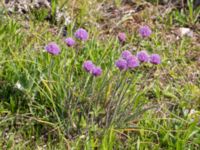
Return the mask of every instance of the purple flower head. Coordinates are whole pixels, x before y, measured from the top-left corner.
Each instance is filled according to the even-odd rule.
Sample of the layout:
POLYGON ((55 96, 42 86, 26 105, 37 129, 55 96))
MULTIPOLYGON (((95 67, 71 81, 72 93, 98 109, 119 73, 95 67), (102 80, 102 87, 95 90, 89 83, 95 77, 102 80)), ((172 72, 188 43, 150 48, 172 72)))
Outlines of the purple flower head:
POLYGON ((139 62, 136 56, 129 56, 127 60, 127 64, 128 68, 132 69, 138 67, 139 66, 139 62))
POLYGON ((150 57, 150 61, 152 64, 156 64, 156 65, 161 63, 161 59, 159 55, 157 54, 152 54, 150 57))
POLYGON ((92 61, 88 60, 83 63, 83 67, 86 71, 91 73, 93 69, 95 66, 92 61))
POLYGON ((118 35, 118 37, 119 41, 123 43, 124 42, 126 41, 126 34, 122 32, 121 31, 118 35))
POLYGON ((121 58, 117 60, 115 64, 120 70, 126 70, 127 68, 127 61, 121 58))
POLYGON ((75 37, 83 41, 86 41, 87 40, 89 36, 87 31, 85 29, 81 28, 79 29, 75 32, 75 37))
POLYGON ((47 52, 53 55, 58 55, 60 53, 60 49, 58 45, 54 42, 50 42, 45 48, 47 52))
POLYGON ((140 27, 139 31, 140 35, 144 38, 145 37, 149 37, 150 36, 152 32, 150 28, 148 27, 150 26, 144 26, 140 27))
POLYGON ((92 71, 92 74, 96 77, 101 75, 102 73, 102 69, 99 67, 94 67, 92 71))
POLYGON ((73 38, 70 37, 65 39, 65 44, 66 42, 67 46, 71 47, 75 45, 75 42, 73 38))
POLYGON ((141 51, 137 53, 137 57, 140 62, 148 62, 149 61, 149 57, 148 53, 144 50, 142 51, 141 51))
POLYGON ((122 52, 121 57, 126 60, 127 60, 128 57, 133 55, 132 54, 130 51, 126 50, 122 52))

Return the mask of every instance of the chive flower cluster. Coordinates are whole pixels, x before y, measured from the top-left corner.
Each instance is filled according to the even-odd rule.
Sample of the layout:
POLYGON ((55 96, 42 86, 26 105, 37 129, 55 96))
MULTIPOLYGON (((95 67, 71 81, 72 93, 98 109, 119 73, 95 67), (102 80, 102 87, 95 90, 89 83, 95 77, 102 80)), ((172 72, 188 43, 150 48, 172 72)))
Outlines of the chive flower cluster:
POLYGON ((89 36, 86 30, 82 28, 78 29, 75 33, 75 37, 80 40, 84 41, 88 41, 86 40, 90 37, 89 36))
MULTIPOLYGON (((99 67, 93 64, 93 62, 89 60, 88 60, 83 63, 83 68, 84 68, 86 72, 88 72, 94 76, 97 77, 101 75, 102 73, 102 69, 99 67)), ((61 51, 58 45, 54 42, 50 42, 45 48, 47 52, 53 55, 58 55, 61 51)), ((85 29, 81 28, 77 30, 74 35, 77 39, 83 41, 87 41, 89 37, 88 33, 85 29)), ((76 44, 75 40, 71 37, 69 37, 64 40, 64 41, 68 47, 72 47, 76 44)))
MULTIPOLYGON (((151 36, 152 32, 152 31, 149 26, 145 25, 143 27, 142 25, 139 29, 139 33, 142 38, 147 38, 151 36)), ((118 37, 119 42, 122 44, 124 44, 126 41, 126 34, 124 32, 120 32, 117 37, 118 37)))
POLYGON ((122 43, 124 43, 126 40, 126 34, 122 32, 121 31, 118 35, 118 40, 122 43))
POLYGON ((126 50, 121 53, 121 57, 115 62, 116 67, 121 71, 124 70, 133 69, 139 66, 141 62, 142 63, 146 63, 150 62, 152 64, 156 65, 161 63, 161 59, 159 55, 158 54, 154 54, 150 55, 144 50, 143 50, 139 52, 138 52, 136 56, 131 53, 130 51, 126 50))
POLYGON ((83 63, 83 67, 85 70, 87 72, 91 74, 96 77, 100 76, 102 73, 102 69, 94 64, 93 63, 91 60, 88 60, 83 63))
POLYGON ((58 55, 60 53, 60 49, 58 45, 54 42, 50 42, 45 48, 47 52, 53 55, 58 55))
POLYGON ((157 65, 161 63, 161 59, 159 54, 153 54, 149 55, 145 50, 143 50, 137 53, 137 57, 140 62, 150 62, 152 64, 157 65))
POLYGON ((151 28, 150 30, 149 26, 145 25, 146 26, 141 26, 139 29, 140 36, 144 38, 149 37, 152 33, 151 28))
POLYGON ((122 72, 122 70, 133 69, 139 66, 139 62, 136 56, 132 55, 132 53, 130 51, 126 50, 121 53, 121 57, 115 62, 116 67, 118 67, 122 72))
MULTIPOLYGON (((81 28, 80 28, 75 32, 74 36, 79 40, 83 41, 87 41, 89 37, 88 33, 85 29, 81 28)), ((75 40, 71 37, 69 37, 65 39, 65 42, 68 47, 72 47, 76 44, 75 40)))
MULTIPOLYGON (((50 42, 45 48, 47 52, 53 55, 58 55, 60 52, 61 51, 58 45, 54 42, 50 42)), ((81 28, 77 30, 74 35, 77 39, 83 41, 87 41, 89 37, 88 33, 85 29, 81 28)), ((72 47, 76 44, 75 40, 71 37, 69 37, 64 40, 64 41, 68 47, 72 47)))
MULTIPOLYGON (((131 69, 135 69, 143 63, 150 63, 156 65, 157 65, 161 63, 161 59, 159 55, 157 54, 152 54, 150 55, 146 52, 148 51, 143 50, 139 52, 135 55, 133 55, 130 51, 126 50, 122 52, 120 58, 115 62, 115 66, 121 71, 131 69)), ((97 66, 90 60, 86 60, 83 64, 83 69, 87 72, 96 77, 100 76, 102 73, 102 71, 101 67, 97 66)), ((74 34, 74 37, 80 41, 87 41, 89 37, 89 36, 88 32, 84 29, 83 28, 79 28, 74 34)), ((54 42, 50 42, 45 48, 47 52, 53 55, 58 55, 61 51, 58 45, 54 42)), ((139 33, 143 38, 148 37, 150 36, 152 32, 151 29, 147 26, 143 26, 139 28, 139 33)), ((76 41, 71 37, 69 37, 64 40, 64 41, 68 47, 73 47, 76 43, 76 41)), ((118 34, 118 39, 120 43, 125 43, 126 39, 126 34, 122 32, 118 34)))
POLYGON ((69 37, 70 38, 66 38, 65 41, 66 45, 69 47, 71 47, 75 45, 75 40, 73 38, 69 37))

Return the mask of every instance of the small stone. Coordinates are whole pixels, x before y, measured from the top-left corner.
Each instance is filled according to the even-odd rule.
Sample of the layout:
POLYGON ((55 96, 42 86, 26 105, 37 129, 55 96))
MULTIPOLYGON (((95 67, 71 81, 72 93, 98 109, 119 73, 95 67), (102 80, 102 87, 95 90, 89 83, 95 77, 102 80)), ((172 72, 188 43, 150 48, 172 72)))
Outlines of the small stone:
POLYGON ((178 32, 180 37, 186 36, 193 37, 193 31, 189 28, 179 28, 178 32))

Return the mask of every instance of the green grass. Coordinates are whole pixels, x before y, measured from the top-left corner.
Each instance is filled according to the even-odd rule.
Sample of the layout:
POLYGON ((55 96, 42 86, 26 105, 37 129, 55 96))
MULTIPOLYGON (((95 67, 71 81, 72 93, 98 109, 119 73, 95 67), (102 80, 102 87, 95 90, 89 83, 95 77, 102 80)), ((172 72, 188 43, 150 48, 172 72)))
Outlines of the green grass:
MULTIPOLYGON (((181 22, 177 10, 172 10, 163 17, 167 19, 162 21, 158 10, 150 11, 146 8, 138 14, 145 18, 140 24, 149 24, 154 32, 149 39, 142 39, 138 34, 138 30, 132 25, 124 29, 124 23, 120 24, 118 18, 102 22, 106 15, 99 4, 112 4, 108 1, 76 1, 72 3, 61 1, 67 5, 73 21, 67 28, 68 36, 72 36, 78 27, 84 27, 89 33, 89 39, 86 43, 78 42, 74 48, 68 48, 65 44, 61 25, 54 25, 50 22, 45 21, 45 13, 41 10, 31 13, 31 20, 27 22, 22 16, 7 16, 3 10, 0 15, 4 17, 0 21, 0 101, 0 149, 86 149, 100 149, 104 150, 119 149, 136 149, 141 150, 145 149, 196 150, 200 148, 200 131, 199 120, 200 116, 199 105, 200 99, 199 56, 199 46, 195 38, 185 37, 176 39, 171 32, 175 27, 191 24, 196 26, 200 25, 193 12, 189 7, 189 16, 181 22), (144 48, 150 53, 157 53, 161 55, 163 62, 159 65, 143 64, 133 71, 121 72, 115 67, 115 63, 123 50, 137 48, 131 52, 135 54, 144 48), (103 74, 97 78, 91 76, 83 70, 82 65, 84 61, 89 59, 103 68, 103 74), (53 56, 44 51, 44 46, 52 41, 58 42, 62 52, 57 56, 53 56), (120 45, 115 34, 124 30, 127 34, 127 41, 125 45, 120 45), (103 25, 109 25, 111 20, 113 26, 109 26, 113 31, 106 35, 103 29, 103 25), (156 15, 156 20, 152 21, 151 15, 156 15), (168 19, 173 21, 169 24, 168 19)), ((115 1, 117 10, 125 6, 119 1, 115 1)), ((51 9, 55 10, 56 2, 55 2, 51 9)), ((187 12, 182 14, 187 16, 187 12)), ((195 28, 194 32, 198 34, 195 28)))

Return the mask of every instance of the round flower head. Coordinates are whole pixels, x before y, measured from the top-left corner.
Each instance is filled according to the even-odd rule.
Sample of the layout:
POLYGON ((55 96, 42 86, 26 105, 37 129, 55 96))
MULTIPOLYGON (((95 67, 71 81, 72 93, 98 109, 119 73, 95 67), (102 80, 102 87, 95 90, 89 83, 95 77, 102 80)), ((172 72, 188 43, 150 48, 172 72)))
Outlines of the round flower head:
POLYGON ((144 38, 145 37, 149 37, 150 36, 152 32, 150 28, 147 26, 143 26, 141 27, 140 27, 139 31, 140 35, 144 38))
POLYGON ((152 64, 156 64, 156 65, 161 63, 161 59, 159 55, 157 54, 152 54, 150 57, 150 61, 152 64))
POLYGON ((126 60, 127 60, 128 57, 133 55, 132 54, 130 51, 126 50, 122 52, 121 57, 126 60))
POLYGON ((69 37, 70 38, 66 38, 65 41, 66 45, 67 43, 67 46, 71 47, 75 45, 75 43, 74 39, 69 37))
POLYGON ((102 69, 99 67, 94 67, 92 71, 92 74, 97 77, 98 75, 99 77, 102 73, 102 69))
POLYGON ((93 69, 95 66, 92 62, 93 61, 88 60, 83 63, 83 67, 86 71, 91 73, 93 69))
POLYGON ((75 33, 75 37, 83 41, 86 41, 87 40, 89 36, 86 30, 82 28, 78 29, 75 33))
POLYGON ((133 56, 129 56, 127 60, 127 64, 128 68, 132 69, 138 67, 139 66, 139 62, 137 58, 138 57, 133 56))
POLYGON ((58 45, 54 42, 50 42, 45 48, 47 52, 53 55, 58 55, 60 53, 60 49, 58 45))
POLYGON ((121 43, 122 41, 122 43, 126 41, 126 34, 122 32, 118 34, 118 38, 121 43))
POLYGON ((120 70, 126 70, 127 68, 127 61, 121 58, 117 60, 115 64, 120 70))
POLYGON ((149 60, 149 56, 147 52, 143 50, 144 51, 141 51, 137 53, 137 57, 140 62, 148 62, 149 60))

